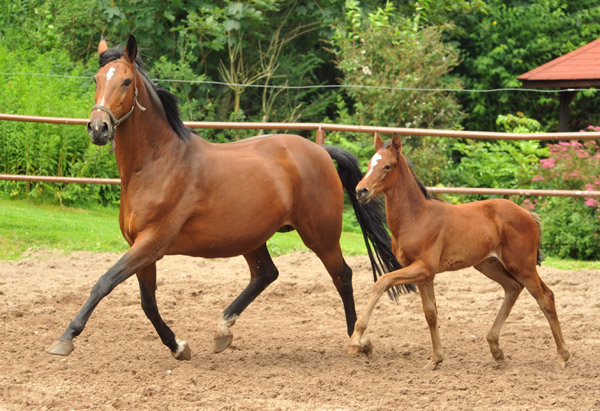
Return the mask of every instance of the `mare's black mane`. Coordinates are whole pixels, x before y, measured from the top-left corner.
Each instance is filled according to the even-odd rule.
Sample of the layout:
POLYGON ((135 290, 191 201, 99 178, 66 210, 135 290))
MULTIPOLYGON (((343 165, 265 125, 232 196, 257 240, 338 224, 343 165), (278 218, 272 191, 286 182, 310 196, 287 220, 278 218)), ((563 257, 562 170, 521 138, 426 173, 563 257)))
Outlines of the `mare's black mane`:
MULTIPOLYGON (((159 98, 167 117, 168 122, 177 135, 184 141, 188 141, 195 135, 194 131, 185 126, 180 116, 178 105, 178 98, 173 94, 153 82, 142 68, 143 64, 139 56, 136 56, 136 68, 148 86, 150 85, 159 98)), ((102 67, 109 63, 119 59, 125 57, 125 53, 122 48, 114 47, 103 52, 99 57, 99 65, 102 67)))

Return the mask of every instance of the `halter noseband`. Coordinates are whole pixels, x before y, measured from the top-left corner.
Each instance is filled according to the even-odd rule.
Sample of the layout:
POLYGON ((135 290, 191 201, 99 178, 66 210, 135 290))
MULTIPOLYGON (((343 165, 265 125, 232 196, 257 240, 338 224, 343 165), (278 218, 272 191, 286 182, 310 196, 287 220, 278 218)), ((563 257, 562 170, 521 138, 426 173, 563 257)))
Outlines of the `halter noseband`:
MULTIPOLYGON (((140 110, 144 111, 147 109, 141 105, 138 100, 137 77, 137 73, 134 65, 134 101, 131 108, 129 112, 122 116, 121 118, 117 119, 113 112, 107 107, 100 105, 94 105, 91 111, 97 110, 101 110, 106 112, 110 117, 113 124, 113 131, 124 121, 131 116, 134 110, 136 105, 140 108, 140 110)), ((111 135, 110 140, 113 141, 113 135, 111 135)))

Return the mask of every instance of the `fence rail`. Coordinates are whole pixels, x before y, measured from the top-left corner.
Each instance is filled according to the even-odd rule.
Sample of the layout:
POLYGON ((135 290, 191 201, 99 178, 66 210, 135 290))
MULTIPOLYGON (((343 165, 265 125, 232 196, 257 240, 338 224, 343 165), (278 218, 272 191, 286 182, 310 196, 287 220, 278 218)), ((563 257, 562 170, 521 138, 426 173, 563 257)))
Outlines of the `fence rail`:
MULTIPOLYGON (((592 140, 600 139, 600 132, 584 132, 536 133, 532 134, 425 129, 390 127, 363 126, 320 123, 264 123, 204 122, 186 121, 185 125, 190 128, 215 129, 244 129, 267 130, 310 130, 316 132, 316 142, 320 144, 324 143, 326 131, 333 131, 363 133, 373 133, 377 131, 382 134, 391 134, 395 133, 412 136, 432 136, 456 138, 486 139, 493 140, 542 140, 546 141, 565 140, 592 140)), ((426 187, 430 192, 444 194, 514 195, 529 196, 560 196, 571 197, 600 198, 600 191, 566 190, 503 189, 483 188, 449 187, 426 187)), ((63 177, 23 175, 0 174, 0 180, 49 182, 54 183, 100 184, 119 185, 120 179, 63 177)), ((18 115, 0 113, 0 120, 71 125, 86 125, 89 119, 18 115)))

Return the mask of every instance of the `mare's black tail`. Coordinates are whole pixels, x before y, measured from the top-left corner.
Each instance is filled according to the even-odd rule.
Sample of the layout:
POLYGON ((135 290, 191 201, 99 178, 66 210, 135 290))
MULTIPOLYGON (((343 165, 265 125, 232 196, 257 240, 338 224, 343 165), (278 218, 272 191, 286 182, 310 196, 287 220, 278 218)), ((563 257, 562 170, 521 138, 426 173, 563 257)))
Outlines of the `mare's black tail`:
MULTIPOLYGON (((344 189, 347 193, 356 215, 357 220, 361 228, 370 260, 375 282, 382 274, 402 268, 391 249, 391 239, 388 233, 383 205, 380 200, 373 200, 366 204, 358 201, 355 192, 356 186, 363 176, 358 165, 356 157, 347 151, 338 147, 330 146, 323 146, 333 160, 337 161, 337 169, 344 189)), ((417 290, 413 284, 390 288, 388 295, 396 301, 400 293, 417 290)))

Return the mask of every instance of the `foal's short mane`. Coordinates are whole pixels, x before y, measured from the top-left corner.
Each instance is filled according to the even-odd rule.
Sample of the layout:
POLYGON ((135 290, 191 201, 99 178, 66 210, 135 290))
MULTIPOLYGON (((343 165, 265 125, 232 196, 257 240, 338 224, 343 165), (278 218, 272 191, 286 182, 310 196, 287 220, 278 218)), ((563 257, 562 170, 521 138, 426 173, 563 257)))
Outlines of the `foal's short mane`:
MULTIPOLYGON (((136 68, 144 80, 154 91, 158 96, 165 112, 168 122, 177 135, 184 141, 188 141, 195 135, 194 131, 186 127, 180 117, 178 106, 178 98, 173 94, 153 82, 142 68, 143 64, 139 56, 136 56, 136 68)), ((109 63, 119 59, 125 57, 123 49, 119 47, 113 47, 103 52, 99 57, 99 65, 102 67, 109 63)))

